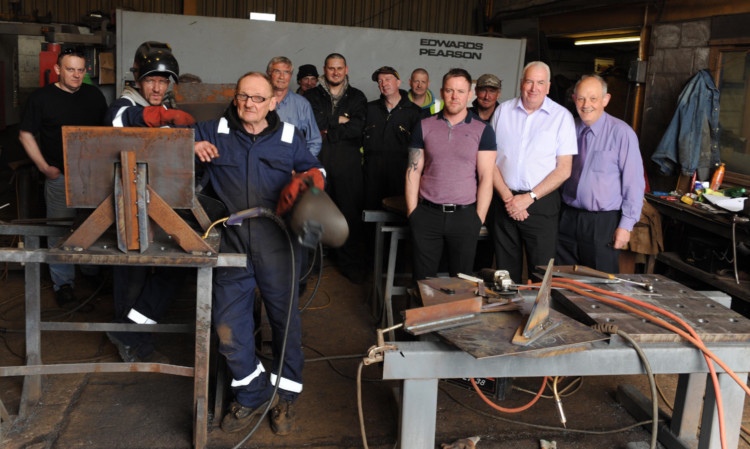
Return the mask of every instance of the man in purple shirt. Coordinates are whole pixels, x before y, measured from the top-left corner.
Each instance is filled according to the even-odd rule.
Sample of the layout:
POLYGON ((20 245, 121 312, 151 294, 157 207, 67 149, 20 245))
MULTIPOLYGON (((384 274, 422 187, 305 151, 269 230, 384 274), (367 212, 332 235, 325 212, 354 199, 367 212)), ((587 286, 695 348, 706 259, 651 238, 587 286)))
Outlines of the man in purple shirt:
POLYGON ((492 181, 496 151, 495 137, 492 128, 466 109, 471 92, 471 76, 464 69, 452 69, 443 78, 441 93, 445 105, 442 111, 421 121, 414 127, 409 148, 409 161, 406 173, 405 195, 413 243, 413 278, 419 280, 436 276, 444 245, 447 245, 450 276, 471 272, 480 228, 485 219, 492 196, 492 181))
POLYGON ((642 159, 636 134, 626 123, 604 112, 610 98, 605 81, 599 75, 585 75, 576 84, 573 97, 580 118, 576 120, 579 154, 574 157, 571 177, 563 184, 562 193, 563 207, 560 218, 556 262, 563 265, 580 264, 611 273, 619 272, 619 251, 630 241, 630 232, 640 217, 645 187, 642 159))

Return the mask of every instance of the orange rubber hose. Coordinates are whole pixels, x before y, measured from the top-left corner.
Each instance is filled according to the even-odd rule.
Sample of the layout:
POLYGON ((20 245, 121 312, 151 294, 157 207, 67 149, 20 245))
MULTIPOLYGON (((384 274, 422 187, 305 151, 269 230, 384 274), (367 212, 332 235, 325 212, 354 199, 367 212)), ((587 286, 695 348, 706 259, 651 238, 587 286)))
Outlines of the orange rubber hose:
POLYGON ((716 394, 717 415, 722 449, 726 449, 724 414, 723 405, 716 372, 711 361, 715 361, 720 366, 741 386, 746 393, 750 395, 750 390, 729 367, 707 348, 695 331, 686 323, 678 317, 667 311, 642 301, 613 292, 601 289, 569 279, 563 279, 554 278, 553 286, 566 288, 584 296, 589 297, 628 311, 642 317, 676 333, 690 342, 703 352, 709 369, 716 394), (675 326, 635 308, 619 302, 573 287, 573 285, 624 300, 664 315, 672 319, 687 329, 690 335, 675 326))
POLYGON ((547 378, 545 375, 543 382, 539 391, 533 399, 527 404, 523 406, 516 408, 505 408, 500 406, 489 400, 479 388, 475 381, 473 377, 470 378, 472 386, 477 393, 483 401, 496 410, 505 413, 518 413, 523 411, 529 408, 535 404, 541 396, 546 386, 547 382, 547 378))

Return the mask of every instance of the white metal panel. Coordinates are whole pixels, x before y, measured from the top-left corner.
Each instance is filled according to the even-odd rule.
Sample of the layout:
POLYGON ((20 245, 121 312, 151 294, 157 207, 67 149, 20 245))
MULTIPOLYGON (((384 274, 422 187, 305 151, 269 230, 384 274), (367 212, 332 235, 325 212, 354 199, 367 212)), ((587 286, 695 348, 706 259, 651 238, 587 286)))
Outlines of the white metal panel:
MULTIPOLYGON (((485 73, 493 73, 503 81, 501 101, 517 96, 525 49, 525 40, 469 36, 282 22, 264 22, 236 19, 143 13, 117 10, 117 90, 121 90, 126 76, 131 77, 129 72, 135 51, 142 42, 151 40, 169 43, 179 63, 181 73, 192 73, 201 77, 205 83, 233 83, 246 71, 265 71, 267 63, 274 56, 287 56, 294 62, 295 68, 303 64, 315 64, 321 74, 324 59, 329 53, 337 52, 346 57, 349 68, 350 83, 364 92, 369 99, 375 99, 379 94, 376 83, 371 80, 372 73, 381 66, 388 65, 399 71, 402 79, 401 89, 409 90, 407 80, 412 70, 419 67, 425 68, 431 75, 431 90, 438 96, 442 75, 454 66, 466 69, 474 79, 485 73)), ((291 84, 296 89, 296 73, 291 84)))

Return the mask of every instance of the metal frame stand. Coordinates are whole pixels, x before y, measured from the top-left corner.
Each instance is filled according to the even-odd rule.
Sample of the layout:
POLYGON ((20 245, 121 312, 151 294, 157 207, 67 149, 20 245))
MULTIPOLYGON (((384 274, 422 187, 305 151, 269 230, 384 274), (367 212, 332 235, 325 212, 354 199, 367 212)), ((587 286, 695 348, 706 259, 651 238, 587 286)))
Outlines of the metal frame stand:
MULTIPOLYGON (((202 449, 206 447, 208 418, 208 382, 211 327, 212 287, 212 270, 214 266, 246 266, 246 254, 220 254, 216 256, 192 257, 190 262, 180 261, 179 266, 197 267, 196 307, 196 325, 168 324, 145 325, 116 323, 90 323, 42 322, 40 306, 40 263, 58 262, 60 255, 45 249, 39 249, 39 236, 68 231, 47 227, 17 226, 0 226, 0 233, 25 235, 25 249, 0 249, 0 261, 25 263, 26 349, 26 366, 0 367, 0 376, 25 376, 18 418, 26 417, 41 398, 42 384, 41 375, 101 372, 156 372, 194 378, 194 418, 193 441, 195 448, 202 449), (148 363, 88 363, 43 365, 41 355, 41 332, 50 330, 61 331, 137 331, 160 332, 195 332, 195 363, 194 367, 148 363)), ((144 256, 133 256, 111 253, 107 254, 71 254, 65 256, 66 262, 75 263, 76 257, 87 263, 105 265, 125 265, 129 264, 171 266, 169 255, 144 261, 144 256)))
MULTIPOLYGON (((633 349, 617 339, 608 342, 594 342, 587 350, 541 358, 510 355, 479 360, 454 347, 438 342, 393 342, 399 349, 385 352, 383 380, 403 380, 402 406, 400 421, 400 447, 406 449, 431 449, 435 447, 438 379, 473 377, 515 377, 621 375, 644 374, 641 362, 633 349)), ((715 406, 701 407, 703 403, 711 405, 715 396, 712 386, 707 387, 705 403, 702 396, 707 370, 705 360, 700 351, 680 343, 642 344, 655 374, 681 374, 671 429, 680 444, 669 444, 669 438, 661 439, 662 444, 671 449, 682 449, 698 436, 698 416, 700 416, 700 432, 697 449, 720 449, 718 427, 715 406)), ((745 392, 731 380, 727 374, 719 373, 727 427, 728 448, 737 449, 745 392)), ((750 343, 708 343, 709 348, 723 360, 745 381, 750 370, 750 343)))

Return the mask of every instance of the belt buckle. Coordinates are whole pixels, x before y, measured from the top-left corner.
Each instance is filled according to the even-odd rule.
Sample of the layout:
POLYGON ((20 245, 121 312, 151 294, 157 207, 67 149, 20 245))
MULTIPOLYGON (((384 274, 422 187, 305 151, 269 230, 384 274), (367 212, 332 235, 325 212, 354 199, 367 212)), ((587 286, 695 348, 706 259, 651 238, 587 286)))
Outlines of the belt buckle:
POLYGON ((457 207, 455 204, 443 204, 442 207, 442 212, 447 213, 452 213, 456 211, 457 207))

